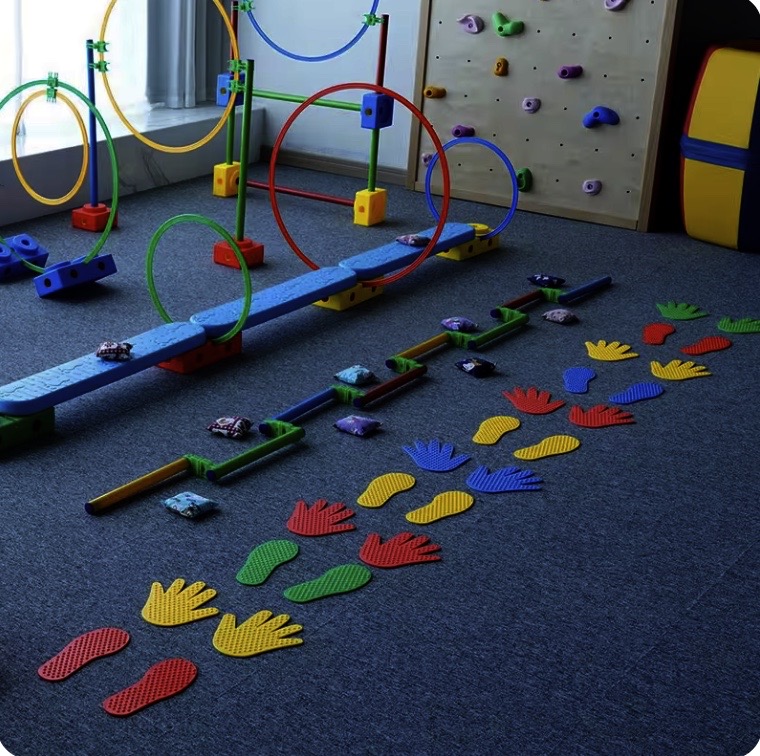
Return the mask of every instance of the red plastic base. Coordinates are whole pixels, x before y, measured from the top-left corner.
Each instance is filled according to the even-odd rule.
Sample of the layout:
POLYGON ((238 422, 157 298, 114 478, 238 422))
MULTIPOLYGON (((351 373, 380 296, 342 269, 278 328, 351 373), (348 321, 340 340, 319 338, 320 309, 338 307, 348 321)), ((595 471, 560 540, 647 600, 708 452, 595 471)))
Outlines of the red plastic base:
MULTIPOLYGON (((100 203, 94 206, 87 204, 72 211, 72 227, 95 232, 102 232, 106 226, 112 210, 104 204, 100 203)), ((118 224, 118 212, 114 218, 114 222, 112 228, 116 228, 118 224)))
MULTIPOLYGON (((264 258, 264 245, 247 238, 235 240, 249 268, 263 264, 264 258)), ((215 244, 213 250, 213 261, 218 264, 233 268, 240 269, 240 265, 234 251, 228 242, 223 241, 215 244)))
POLYGON ((238 354, 242 353, 242 333, 238 333, 232 339, 218 344, 210 340, 203 345, 170 360, 158 363, 158 367, 182 374, 190 374, 198 370, 238 354))

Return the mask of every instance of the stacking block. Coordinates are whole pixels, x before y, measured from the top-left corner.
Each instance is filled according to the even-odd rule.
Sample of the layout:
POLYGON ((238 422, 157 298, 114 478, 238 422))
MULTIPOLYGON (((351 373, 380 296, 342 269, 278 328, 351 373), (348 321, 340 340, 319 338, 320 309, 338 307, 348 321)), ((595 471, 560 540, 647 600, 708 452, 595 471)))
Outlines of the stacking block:
POLYGON ((213 176, 213 186, 212 190, 213 196, 222 197, 237 197, 240 173, 240 163, 236 161, 230 164, 222 163, 214 165, 213 176))
POLYGON ((241 353, 242 349, 242 334, 238 333, 232 338, 220 344, 210 340, 204 344, 169 360, 158 363, 158 367, 181 374, 191 374, 196 371, 241 353))
POLYGON ((336 311, 343 311, 376 297, 381 295, 385 288, 381 286, 366 286, 358 284, 352 288, 315 302, 314 305, 336 311))
MULTIPOLYGON (((247 238, 240 240, 235 240, 246 263, 249 268, 261 265, 264 261, 264 245, 247 238)), ((230 244, 226 241, 220 241, 215 244, 213 250, 213 261, 218 264, 237 269, 241 267, 234 250, 230 244)))
MULTIPOLYGON (((311 271, 299 277, 284 282, 254 294, 250 311, 243 328, 247 328, 269 321, 353 286, 357 283, 356 275, 353 271, 340 267, 331 267, 311 271)), ((191 316, 190 322, 204 329, 208 337, 214 338, 222 335, 232 328, 239 318, 243 308, 244 299, 242 298, 209 309, 191 316)))
MULTIPOLYGON (((420 255, 423 250, 418 247, 413 247, 395 241, 380 247, 343 260, 339 263, 340 267, 347 268, 355 272, 359 280, 368 280, 400 269, 413 263, 420 255)), ((431 253, 433 255, 457 245, 465 244, 475 238, 476 231, 471 225, 462 223, 447 223, 431 253)), ((434 235, 435 227, 419 232, 418 235, 430 238, 434 235)))
MULTIPOLYGON (((111 209, 101 202, 96 205, 86 204, 82 208, 77 208, 72 211, 72 227, 93 232, 102 232, 105 228, 111 214, 111 209)), ((118 212, 114 217, 112 228, 116 228, 118 224, 118 212)))
POLYGON ((34 274, 33 270, 26 266, 22 260, 43 268, 48 258, 48 251, 44 248, 32 237, 26 234, 21 234, 6 239, 6 244, 0 243, 0 282, 4 282, 18 279, 34 274))
POLYGON ((681 205, 686 232, 694 238, 743 251, 760 251, 760 217, 756 211, 760 200, 760 99, 758 95, 760 80, 760 52, 728 47, 712 47, 706 54, 694 91, 681 142, 681 205))
POLYGON ((471 224, 475 230, 475 238, 468 243, 463 245, 456 245, 445 251, 437 253, 439 257, 460 261, 466 260, 489 251, 499 248, 499 235, 486 239, 482 238, 492 229, 482 224, 471 224))
POLYGON ((391 126, 393 122, 394 104, 394 99, 385 93, 366 93, 362 98, 361 127, 367 129, 381 129, 391 126))
POLYGON ((372 191, 367 189, 356 192, 354 206, 354 225, 371 226, 384 222, 386 216, 387 202, 387 191, 384 189, 376 189, 372 191))
POLYGON ((145 333, 124 340, 133 345, 130 359, 125 361, 107 361, 96 357, 94 347, 92 353, 42 372, 0 387, 0 413, 16 416, 29 416, 139 372, 205 343, 208 337, 200 326, 185 322, 166 324, 145 333))
MULTIPOLYGON (((217 79, 216 96, 216 104, 221 107, 227 107, 231 94, 231 88, 233 80, 233 75, 230 71, 218 75, 217 79)), ((236 94, 235 101, 235 106, 239 106, 243 104, 243 91, 236 94)), ((239 82, 244 84, 245 72, 241 71, 239 75, 239 82)))
POLYGON ((46 440, 52 437, 54 433, 54 408, 50 407, 38 413, 26 416, 14 416, 0 415, 0 453, 4 452, 29 443, 46 440))
POLYGON ((112 255, 97 255, 85 264, 85 256, 62 262, 48 268, 33 279, 38 296, 42 298, 87 284, 92 283, 116 273, 116 266, 112 255))

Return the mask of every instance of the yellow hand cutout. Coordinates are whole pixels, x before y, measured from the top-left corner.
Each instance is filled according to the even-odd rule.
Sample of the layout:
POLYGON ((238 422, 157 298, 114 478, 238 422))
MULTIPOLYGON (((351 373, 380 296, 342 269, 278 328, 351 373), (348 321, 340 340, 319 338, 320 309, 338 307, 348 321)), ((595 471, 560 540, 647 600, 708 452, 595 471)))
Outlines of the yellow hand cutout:
POLYGON ((236 616, 232 614, 224 614, 213 637, 213 646, 223 654, 235 657, 248 657, 268 651, 302 644, 304 639, 286 637, 301 631, 303 627, 299 624, 287 625, 291 617, 284 613, 273 618, 273 613, 268 610, 262 610, 248 619, 240 625, 236 627, 236 616))
POLYGON ((601 340, 595 344, 589 341, 585 342, 588 354, 591 358, 602 361, 618 361, 638 357, 638 353, 630 352, 631 346, 626 344, 622 344, 618 341, 608 342, 601 340))
POLYGON ((705 366, 700 365, 696 365, 694 361, 688 361, 684 362, 676 359, 664 366, 657 361, 651 361, 650 366, 652 374, 656 377, 668 380, 682 380, 701 377, 710 376, 711 374, 705 366))
POLYGON ((149 597, 142 610, 142 617, 151 624, 162 626, 174 626, 184 624, 207 617, 218 614, 219 610, 213 607, 209 607, 201 609, 199 607, 216 596, 216 592, 213 588, 204 589, 206 584, 202 580, 185 587, 185 579, 177 578, 165 592, 160 582, 153 582, 149 597))

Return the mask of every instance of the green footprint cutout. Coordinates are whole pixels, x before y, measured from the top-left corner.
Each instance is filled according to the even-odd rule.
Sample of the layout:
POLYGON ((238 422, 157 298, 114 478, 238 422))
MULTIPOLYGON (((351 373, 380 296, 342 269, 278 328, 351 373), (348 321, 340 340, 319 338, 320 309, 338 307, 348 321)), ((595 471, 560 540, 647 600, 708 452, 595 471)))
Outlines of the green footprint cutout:
POLYGON ((250 553, 245 563, 236 576, 237 581, 243 584, 256 586, 263 584, 277 567, 295 558, 299 551, 298 545, 290 540, 273 540, 260 544, 250 553))
POLYGON ((351 591, 361 588, 371 580, 372 574, 368 568, 359 564, 346 564, 331 568, 318 578, 292 586, 284 591, 283 595, 288 599, 297 603, 304 603, 321 598, 351 591))

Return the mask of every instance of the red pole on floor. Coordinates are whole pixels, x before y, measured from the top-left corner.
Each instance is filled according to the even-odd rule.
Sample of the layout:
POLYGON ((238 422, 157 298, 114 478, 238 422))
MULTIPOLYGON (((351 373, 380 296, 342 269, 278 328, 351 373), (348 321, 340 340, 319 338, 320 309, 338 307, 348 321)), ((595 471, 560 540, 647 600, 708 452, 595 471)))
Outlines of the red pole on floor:
MULTIPOLYGON (((350 207, 354 206, 354 200, 313 192, 282 186, 276 186, 275 191, 279 193, 291 195, 350 207)), ((247 186, 259 189, 269 190, 269 185, 265 183, 249 180, 247 180, 247 186)))

